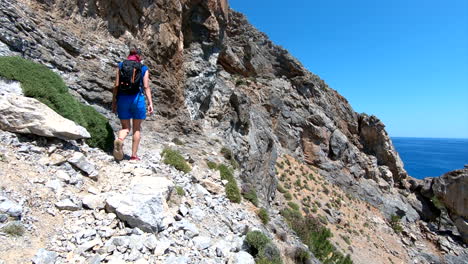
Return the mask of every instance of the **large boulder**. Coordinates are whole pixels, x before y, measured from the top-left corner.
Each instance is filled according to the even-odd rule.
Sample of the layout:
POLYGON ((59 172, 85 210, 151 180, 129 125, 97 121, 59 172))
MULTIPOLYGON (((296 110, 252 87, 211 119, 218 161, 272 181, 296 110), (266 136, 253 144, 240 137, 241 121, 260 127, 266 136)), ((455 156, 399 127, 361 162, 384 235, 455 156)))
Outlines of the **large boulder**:
POLYGON ((465 243, 468 243, 468 193, 466 189, 468 186, 468 168, 457 170, 447 173, 433 180, 432 189, 434 193, 446 207, 449 212, 451 217, 458 229, 465 243))
POLYGON ((72 121, 61 116, 44 104, 35 99, 9 93, 3 93, 0 99, 0 129, 11 132, 18 133, 33 134, 48 137, 54 137, 66 140, 73 140, 86 138, 90 138, 89 132, 83 127, 78 125, 72 121))
POLYGON ((167 224, 167 206, 166 202, 174 186, 172 182, 164 177, 154 177, 147 176, 143 177, 135 177, 132 181, 132 185, 129 191, 124 194, 112 194, 106 201, 106 211, 115 213, 119 219, 125 222, 132 227, 137 227, 146 232, 156 233, 165 229, 167 224))

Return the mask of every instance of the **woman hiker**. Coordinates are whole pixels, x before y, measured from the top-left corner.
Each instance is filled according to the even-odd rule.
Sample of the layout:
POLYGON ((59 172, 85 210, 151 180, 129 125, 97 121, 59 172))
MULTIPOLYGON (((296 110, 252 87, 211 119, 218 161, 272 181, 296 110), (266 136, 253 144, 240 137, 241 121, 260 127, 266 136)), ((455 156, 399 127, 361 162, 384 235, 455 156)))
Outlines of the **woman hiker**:
POLYGON ((123 142, 129 133, 132 126, 133 127, 132 154, 130 160, 140 160, 137 154, 140 138, 141 125, 146 116, 146 107, 150 116, 153 112, 153 106, 151 92, 149 85, 149 71, 147 66, 141 64, 140 49, 132 47, 129 55, 126 60, 118 64, 115 84, 113 89, 112 110, 114 114, 116 111, 121 122, 122 128, 118 133, 118 137, 114 142, 114 146, 113 155, 118 162, 124 158, 123 147, 123 142), (145 101, 146 97, 147 105, 145 101))

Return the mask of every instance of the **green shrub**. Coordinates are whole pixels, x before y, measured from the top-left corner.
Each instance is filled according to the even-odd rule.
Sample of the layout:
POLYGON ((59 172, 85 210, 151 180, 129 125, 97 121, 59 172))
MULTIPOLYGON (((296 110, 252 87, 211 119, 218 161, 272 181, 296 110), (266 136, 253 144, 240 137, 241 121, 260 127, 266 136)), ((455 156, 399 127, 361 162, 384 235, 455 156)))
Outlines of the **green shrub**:
POLYGON ((309 258, 310 260, 310 254, 308 250, 302 247, 296 247, 294 251, 294 256, 293 256, 296 263, 305 263, 309 258))
POLYGON ((280 251, 279 250, 274 243, 270 242, 265 245, 262 250, 260 250, 256 258, 256 263, 281 264, 283 263, 281 259, 280 251))
POLYGON ((172 166, 178 170, 187 173, 191 171, 191 168, 180 153, 176 150, 175 150, 168 148, 164 148, 164 149, 161 154, 164 163, 172 166))
POLYGON ((185 194, 185 193, 184 189, 180 186, 175 186, 176 193, 180 196, 184 196, 185 194))
POLYGON ((445 206, 444 205, 437 196, 433 196, 431 199, 431 201, 435 207, 439 209, 440 210, 446 209, 445 208, 445 206))
POLYGON ((271 240, 264 234, 260 231, 251 231, 247 233, 245 240, 246 244, 251 247, 257 250, 257 252, 260 252, 267 244, 271 242, 271 240))
POLYGON ((91 136, 86 142, 92 147, 97 147, 107 151, 111 151, 113 147, 114 133, 106 118, 100 114, 92 107, 81 104, 69 93, 67 87, 59 75, 42 65, 19 57, 0 57, 0 76, 7 79, 19 81, 25 96, 34 98, 45 104, 59 114, 64 117, 73 121, 87 129, 91 136))
POLYGON ((173 138, 172 142, 177 145, 184 145, 184 143, 178 138, 173 138))
POLYGON ((287 208, 282 210, 281 214, 300 239, 306 244, 314 255, 314 256, 324 263, 353 264, 349 256, 345 256, 335 248, 335 247, 330 241, 332 234, 328 228, 324 227, 320 220, 311 216, 303 217, 300 215, 299 211, 287 208))
POLYGON ((226 195, 228 199, 232 202, 236 203, 240 203, 241 199, 241 197, 239 189, 235 180, 234 178, 233 180, 228 182, 225 187, 226 195))
POLYGON ((209 169, 214 170, 218 169, 218 164, 212 161, 206 161, 208 168, 211 168, 209 169))
POLYGON ((21 236, 25 233, 25 229, 23 225, 19 222, 14 221, 16 222, 11 222, 7 224, 0 229, 0 231, 10 235, 13 236, 21 236))
POLYGON ((292 197, 290 193, 285 193, 284 196, 286 200, 292 200, 292 197))
POLYGON ((292 208, 294 210, 299 210, 300 209, 299 205, 293 202, 288 202, 288 206, 292 208))
POLYGON ((233 170, 226 165, 224 164, 222 164, 218 166, 218 170, 220 171, 220 175, 222 180, 226 180, 231 181, 233 178, 234 180, 233 171, 233 170))
POLYGON ((351 241, 349 236, 344 235, 340 235, 341 238, 349 245, 351 245, 351 241))
POLYGON ((220 151, 220 152, 224 157, 227 160, 231 160, 233 158, 233 154, 231 150, 230 149, 226 147, 222 147, 220 151))
POLYGON ((249 187, 251 188, 246 192, 243 192, 242 195, 245 199, 249 201, 256 206, 258 206, 259 202, 255 189, 253 187, 249 187))
POLYGON ((390 219, 390 224, 393 230, 397 233, 401 233, 403 230, 402 226, 400 224, 401 217, 397 215, 392 215, 390 219))
POLYGON ((284 193, 283 194, 287 192, 280 183, 279 185, 278 183, 277 188, 277 189, 280 193, 284 193))
POLYGON ((247 233, 246 237, 245 242, 250 248, 250 252, 255 258, 256 264, 260 263, 265 264, 281 264, 283 263, 281 259, 280 253, 278 249, 271 241, 266 235, 259 231, 252 231, 247 233))
POLYGON ((261 220, 263 224, 267 224, 268 223, 270 219, 267 211, 265 208, 260 208, 257 212, 257 214, 261 220))

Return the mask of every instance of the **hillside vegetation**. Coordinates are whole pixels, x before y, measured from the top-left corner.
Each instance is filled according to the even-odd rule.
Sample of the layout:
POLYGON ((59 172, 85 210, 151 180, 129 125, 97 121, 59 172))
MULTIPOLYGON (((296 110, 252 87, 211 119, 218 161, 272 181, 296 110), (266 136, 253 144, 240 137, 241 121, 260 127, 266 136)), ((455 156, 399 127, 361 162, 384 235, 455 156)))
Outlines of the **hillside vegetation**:
POLYGON ((91 138, 85 141, 92 147, 97 147, 107 151, 111 150, 114 137, 113 131, 106 118, 100 114, 90 106, 82 104, 75 99, 72 95, 68 93, 68 89, 61 77, 43 65, 18 57, 0 57, 0 76, 6 79, 20 81, 23 92, 26 96, 34 98, 45 104, 62 116, 73 121, 87 129, 91 135, 91 138))

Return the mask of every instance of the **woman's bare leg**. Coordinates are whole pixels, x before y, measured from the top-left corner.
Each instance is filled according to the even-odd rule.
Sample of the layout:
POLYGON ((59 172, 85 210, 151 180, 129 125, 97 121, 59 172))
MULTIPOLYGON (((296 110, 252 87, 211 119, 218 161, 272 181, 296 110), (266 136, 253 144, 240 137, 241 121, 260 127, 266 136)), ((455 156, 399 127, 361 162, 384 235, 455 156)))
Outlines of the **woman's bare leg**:
POLYGON ((133 119, 133 132, 132 151, 132 156, 135 157, 137 156, 137 153, 140 141, 140 137, 141 125, 143 121, 143 119, 133 119))
POLYGON ((121 118, 120 122, 121 121, 122 128, 118 133, 118 138, 122 140, 122 141, 126 138, 130 131, 130 119, 122 120, 121 118))

